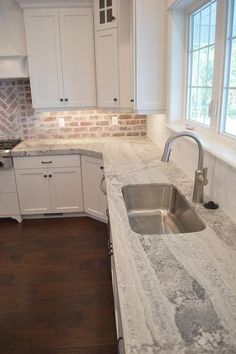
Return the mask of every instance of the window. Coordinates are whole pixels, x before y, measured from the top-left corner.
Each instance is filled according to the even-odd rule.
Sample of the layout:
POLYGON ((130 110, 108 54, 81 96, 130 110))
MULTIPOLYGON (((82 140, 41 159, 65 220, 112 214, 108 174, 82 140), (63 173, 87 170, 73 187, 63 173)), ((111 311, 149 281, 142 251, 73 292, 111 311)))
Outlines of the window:
POLYGON ((197 130, 209 134, 217 139, 235 146, 236 140, 236 0, 196 0, 188 15, 189 32, 188 39, 188 66, 186 118, 197 130))
POLYGON ((208 110, 212 97, 213 77, 215 46, 216 22, 216 1, 211 1, 211 2, 191 15, 190 20, 190 26, 189 63, 189 68, 188 103, 188 119, 209 126, 210 124, 210 120, 208 110))
POLYGON ((230 2, 228 14, 228 18, 227 49, 225 68, 225 77, 224 94, 223 101, 222 124, 222 130, 224 133, 236 136, 236 0, 230 2))

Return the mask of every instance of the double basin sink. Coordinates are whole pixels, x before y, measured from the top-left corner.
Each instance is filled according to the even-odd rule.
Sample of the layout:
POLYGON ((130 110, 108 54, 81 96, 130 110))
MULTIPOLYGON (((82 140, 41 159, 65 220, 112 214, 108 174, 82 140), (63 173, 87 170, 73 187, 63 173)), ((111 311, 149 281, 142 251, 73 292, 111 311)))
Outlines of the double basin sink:
POLYGON ((206 227, 197 214, 182 194, 178 190, 176 187, 170 184, 141 184, 139 185, 127 185, 122 188, 123 196, 126 208, 131 229, 135 232, 141 234, 174 234, 198 232, 204 230, 206 227))

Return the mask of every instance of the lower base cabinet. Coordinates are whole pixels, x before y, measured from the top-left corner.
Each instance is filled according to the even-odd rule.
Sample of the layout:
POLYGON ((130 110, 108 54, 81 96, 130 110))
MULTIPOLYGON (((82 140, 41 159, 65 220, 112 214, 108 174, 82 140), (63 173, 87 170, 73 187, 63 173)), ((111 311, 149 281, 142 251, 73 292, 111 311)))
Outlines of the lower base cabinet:
POLYGON ((107 220, 106 212, 107 206, 103 160, 99 158, 75 155, 59 155, 55 156, 44 156, 24 157, 14 158, 15 172, 21 215, 32 215, 76 213, 84 212, 92 217, 103 221, 107 220))
POLYGON ((22 215, 34 215, 58 213, 76 213, 83 212, 83 199, 82 184, 80 160, 80 156, 71 156, 67 155, 67 156, 29 157, 14 159, 16 180, 19 199, 20 209, 22 215))

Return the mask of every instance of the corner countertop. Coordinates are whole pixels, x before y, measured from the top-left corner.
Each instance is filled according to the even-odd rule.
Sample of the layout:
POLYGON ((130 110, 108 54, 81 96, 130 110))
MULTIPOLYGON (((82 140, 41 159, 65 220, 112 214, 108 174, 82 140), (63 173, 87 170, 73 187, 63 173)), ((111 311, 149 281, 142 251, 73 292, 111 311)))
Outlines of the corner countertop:
POLYGON ((206 210, 202 205, 193 205, 191 200, 193 183, 172 163, 167 164, 160 162, 161 152, 148 138, 110 138, 108 139, 64 140, 34 140, 24 141, 12 151, 13 157, 25 156, 65 154, 82 154, 104 158, 104 163, 115 260, 125 344, 126 354, 180 354, 205 353, 224 354, 236 353, 236 225, 219 209, 215 211, 206 210), (142 183, 167 183, 175 184, 199 214, 207 226, 205 230, 197 233, 173 235, 143 235, 134 233, 130 228, 121 190, 124 185, 142 183))

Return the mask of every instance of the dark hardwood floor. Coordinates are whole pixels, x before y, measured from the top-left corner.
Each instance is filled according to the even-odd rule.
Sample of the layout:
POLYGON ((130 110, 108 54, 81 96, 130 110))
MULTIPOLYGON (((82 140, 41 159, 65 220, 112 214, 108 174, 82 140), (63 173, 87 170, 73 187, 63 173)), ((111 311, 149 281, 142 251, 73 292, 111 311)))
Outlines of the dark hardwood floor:
POLYGON ((14 221, 0 220, 0 354, 116 354, 116 340, 113 297, 106 236, 106 225, 88 218, 71 218, 64 219, 28 220, 19 225, 14 221))

